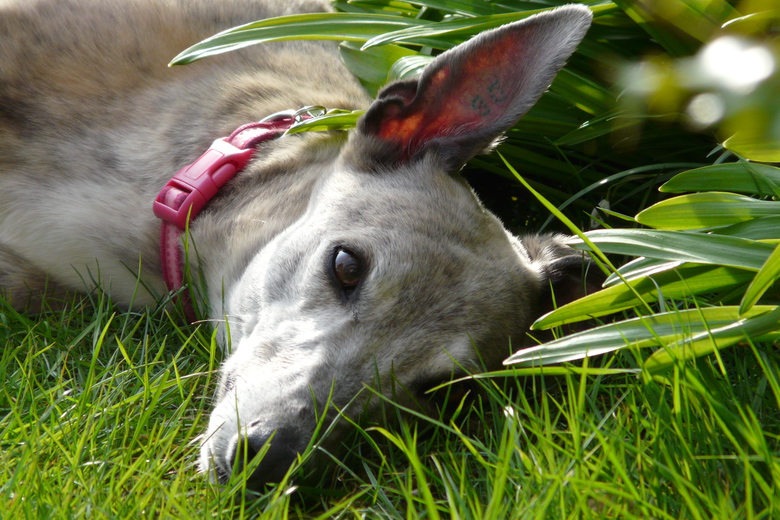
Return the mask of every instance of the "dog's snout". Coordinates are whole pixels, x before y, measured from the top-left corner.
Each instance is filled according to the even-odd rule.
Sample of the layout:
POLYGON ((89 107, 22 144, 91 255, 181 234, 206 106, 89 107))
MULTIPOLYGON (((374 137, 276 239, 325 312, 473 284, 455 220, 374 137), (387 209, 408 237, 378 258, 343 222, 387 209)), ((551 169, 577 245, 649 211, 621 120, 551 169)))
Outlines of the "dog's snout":
POLYGON ((251 474, 247 475, 247 486, 251 488, 258 488, 265 484, 280 482, 298 456, 301 443, 298 432, 291 428, 283 427, 267 434, 259 428, 251 429, 243 435, 237 435, 227 450, 227 461, 230 466, 230 473, 240 472, 247 468, 252 468, 251 474), (263 458, 258 462, 254 460, 259 456, 263 458))

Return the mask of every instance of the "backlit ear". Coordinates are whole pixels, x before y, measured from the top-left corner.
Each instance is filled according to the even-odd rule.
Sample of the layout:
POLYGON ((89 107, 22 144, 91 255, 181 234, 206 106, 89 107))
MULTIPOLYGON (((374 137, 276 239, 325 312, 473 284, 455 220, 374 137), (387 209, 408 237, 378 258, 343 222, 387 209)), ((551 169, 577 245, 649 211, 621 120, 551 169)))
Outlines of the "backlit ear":
POLYGON ((383 161, 404 162, 434 149, 452 167, 458 167, 471 157, 486 148, 526 113, 548 87, 557 73, 582 39, 590 24, 591 12, 585 6, 571 5, 546 12, 486 32, 440 55, 425 68, 419 79, 396 82, 384 88, 358 125, 359 133, 376 138, 382 142, 383 161))

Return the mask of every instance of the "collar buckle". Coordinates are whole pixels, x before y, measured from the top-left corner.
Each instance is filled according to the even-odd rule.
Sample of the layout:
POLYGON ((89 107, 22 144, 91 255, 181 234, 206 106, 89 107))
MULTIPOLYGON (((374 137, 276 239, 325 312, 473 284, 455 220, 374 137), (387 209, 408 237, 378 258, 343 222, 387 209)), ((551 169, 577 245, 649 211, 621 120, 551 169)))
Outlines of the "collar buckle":
POLYGON ((181 230, 185 229, 188 221, 194 218, 199 212, 216 194, 220 188, 238 172, 244 169, 254 153, 254 148, 241 149, 234 146, 224 138, 215 140, 207 151, 194 162, 178 171, 166 184, 157 196, 153 204, 153 211, 156 216, 181 230))

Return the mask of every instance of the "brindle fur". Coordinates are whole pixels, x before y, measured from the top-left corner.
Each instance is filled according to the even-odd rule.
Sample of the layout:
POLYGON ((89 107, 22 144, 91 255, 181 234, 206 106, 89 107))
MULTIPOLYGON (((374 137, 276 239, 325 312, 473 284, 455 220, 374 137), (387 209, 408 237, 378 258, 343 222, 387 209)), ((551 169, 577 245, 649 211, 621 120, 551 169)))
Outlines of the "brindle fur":
MULTIPOLYGON (((531 320, 542 312, 549 285, 580 269, 581 259, 556 236, 516 238, 481 204, 456 172, 465 160, 490 144, 534 103, 584 34, 590 19, 587 9, 559 9, 552 34, 544 36, 538 73, 531 74, 525 92, 484 135, 459 128, 410 152, 377 137, 388 114, 413 96, 417 82, 401 82, 383 92, 355 133, 305 133, 262 144, 250 166, 229 184, 191 225, 194 279, 204 279, 206 290, 197 294, 212 321, 229 323, 228 353, 202 455, 202 467, 222 479, 230 474, 239 446, 254 452, 276 432, 269 455, 256 476, 257 482, 278 480, 311 438, 318 410, 329 399, 351 417, 378 409, 362 388, 370 384, 406 405, 427 407, 425 389, 458 371, 497 366, 509 353, 510 337, 518 346, 531 320), (329 271, 335 249, 341 245, 360 254, 368 268, 356 292, 346 297, 329 271)), ((328 9, 325 2, 290 0, 5 0, 0 9, 0 289, 16 308, 35 310, 45 291, 56 296, 71 291, 105 290, 120 306, 153 306, 165 293, 157 252, 160 223, 151 212, 152 199, 173 173, 199 156, 214 139, 229 134, 235 127, 278 111, 308 105, 355 109, 369 107, 370 99, 341 63, 335 44, 315 42, 272 43, 214 57, 181 68, 165 66, 177 52, 221 30, 266 17, 328 9)), ((466 51, 449 59, 469 60, 466 51)))

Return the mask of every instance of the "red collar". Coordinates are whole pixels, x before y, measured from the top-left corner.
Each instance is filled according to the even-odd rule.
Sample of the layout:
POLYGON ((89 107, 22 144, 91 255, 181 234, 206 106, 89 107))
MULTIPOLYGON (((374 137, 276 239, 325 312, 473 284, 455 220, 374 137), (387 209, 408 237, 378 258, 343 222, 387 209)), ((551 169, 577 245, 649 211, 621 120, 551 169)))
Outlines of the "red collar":
POLYGON ((230 136, 215 140, 207 151, 194 162, 178 171, 166 184, 158 194, 153 204, 154 214, 162 220, 160 248, 163 277, 169 291, 176 293, 183 306, 186 317, 191 324, 197 319, 188 289, 184 287, 185 259, 186 255, 180 240, 181 234, 186 230, 189 223, 214 196, 225 183, 246 167, 255 152, 255 147, 268 140, 279 138, 295 123, 325 111, 319 107, 306 107, 300 110, 280 112, 259 121, 240 126, 230 136))

